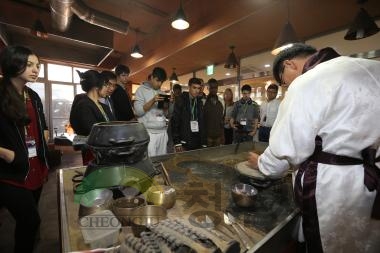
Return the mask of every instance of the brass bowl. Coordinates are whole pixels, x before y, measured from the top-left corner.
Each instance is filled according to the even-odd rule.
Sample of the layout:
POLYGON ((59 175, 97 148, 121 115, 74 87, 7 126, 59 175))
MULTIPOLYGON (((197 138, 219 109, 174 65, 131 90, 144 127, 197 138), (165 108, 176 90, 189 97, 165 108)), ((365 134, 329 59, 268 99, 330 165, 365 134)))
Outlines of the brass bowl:
POLYGON ((106 210, 110 209, 111 206, 113 201, 113 194, 111 190, 107 189, 94 189, 82 195, 81 200, 80 198, 79 217, 81 217, 86 216, 102 210, 106 210))
POLYGON ((159 185, 161 186, 152 186, 148 189, 147 194, 147 199, 148 203, 165 207, 167 209, 169 209, 173 207, 176 201, 176 191, 173 187, 164 185, 159 185))
POLYGON ((251 185, 242 183, 238 183, 234 185, 233 184, 231 191, 232 198, 236 205, 240 207, 250 207, 254 205, 256 197, 258 192, 256 188, 251 185))
POLYGON ((145 206, 139 207, 132 210, 132 214, 130 219, 133 233, 136 237, 140 237, 140 233, 144 231, 147 231, 149 226, 157 224, 161 221, 167 218, 167 213, 166 209, 162 206, 154 205, 147 205, 145 206))
POLYGON ((127 196, 125 197, 119 198, 114 201, 112 207, 112 211, 122 224, 123 226, 127 226, 130 225, 130 218, 132 214, 132 212, 135 208, 146 205, 146 203, 145 199, 140 197, 127 196))

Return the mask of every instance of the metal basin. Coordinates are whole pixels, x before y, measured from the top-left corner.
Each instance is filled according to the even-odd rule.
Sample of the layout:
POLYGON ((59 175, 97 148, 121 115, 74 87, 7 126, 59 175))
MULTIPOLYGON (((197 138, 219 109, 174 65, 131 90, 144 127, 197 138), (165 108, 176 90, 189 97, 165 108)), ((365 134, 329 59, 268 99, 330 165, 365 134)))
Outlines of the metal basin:
POLYGON ((80 202, 79 213, 79 217, 83 217, 84 216, 89 215, 102 210, 106 210, 110 209, 111 205, 112 205, 113 197, 112 191, 108 189, 96 189, 88 192, 82 195, 80 202))
POLYGON ((232 198, 236 205, 242 207, 250 207, 254 205, 256 197, 258 192, 256 188, 248 184, 240 183, 233 185, 231 191, 232 198))

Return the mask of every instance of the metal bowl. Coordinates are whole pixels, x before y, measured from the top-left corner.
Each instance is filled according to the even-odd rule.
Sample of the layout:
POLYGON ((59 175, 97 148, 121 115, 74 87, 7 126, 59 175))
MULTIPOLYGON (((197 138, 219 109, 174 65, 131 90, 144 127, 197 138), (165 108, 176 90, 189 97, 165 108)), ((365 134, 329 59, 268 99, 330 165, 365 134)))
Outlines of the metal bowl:
POLYGON ((113 194, 111 190, 107 189, 94 189, 82 195, 81 200, 80 198, 79 217, 81 217, 86 216, 102 210, 107 210, 111 207, 113 199, 113 194))
POLYGON ((131 218, 130 218, 132 229, 133 232, 136 237, 140 237, 140 233, 144 231, 147 231, 149 226, 157 224, 162 220, 166 219, 167 215, 167 213, 166 208, 162 207, 163 206, 151 205, 148 205, 136 208, 132 211, 132 213, 131 218))
POLYGON ((146 202, 144 198, 131 196, 127 196, 125 197, 119 198, 114 201, 112 207, 112 211, 122 224, 123 226, 127 226, 130 225, 130 218, 132 214, 132 212, 135 208, 140 207, 146 205, 146 202))
POLYGON ((164 185, 160 185, 158 186, 152 186, 148 189, 147 194, 147 200, 150 204, 162 206, 166 208, 167 209, 169 209, 173 207, 176 201, 176 191, 173 187, 164 185))
POLYGON ((236 205, 242 207, 249 207, 253 206, 258 192, 256 188, 251 185, 242 183, 238 183, 234 185, 233 184, 231 191, 232 198, 236 205))

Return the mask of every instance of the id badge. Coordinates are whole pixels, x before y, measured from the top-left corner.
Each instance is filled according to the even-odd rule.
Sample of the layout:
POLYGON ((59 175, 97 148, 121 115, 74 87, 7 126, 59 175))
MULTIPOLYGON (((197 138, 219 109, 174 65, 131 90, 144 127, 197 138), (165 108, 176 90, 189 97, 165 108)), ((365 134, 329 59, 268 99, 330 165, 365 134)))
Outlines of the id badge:
POLYGON ((190 121, 190 125, 192 133, 193 132, 199 132, 199 128, 198 121, 190 121))
POLYGON ((26 141, 26 145, 28 149, 28 158, 32 158, 37 156, 36 141, 33 139, 27 139, 26 141))
POLYGON ((240 120, 240 124, 244 126, 248 125, 247 124, 247 119, 243 118, 240 120))

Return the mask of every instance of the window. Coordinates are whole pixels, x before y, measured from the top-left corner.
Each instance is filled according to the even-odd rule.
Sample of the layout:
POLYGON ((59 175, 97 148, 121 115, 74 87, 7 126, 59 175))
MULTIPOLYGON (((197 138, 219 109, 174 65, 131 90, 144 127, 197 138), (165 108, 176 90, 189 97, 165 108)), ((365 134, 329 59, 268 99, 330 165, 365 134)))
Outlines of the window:
POLYGON ((52 100, 51 111, 52 109, 51 115, 53 127, 54 131, 59 134, 63 134, 65 131, 65 126, 69 123, 69 119, 71 107, 74 97, 74 86, 66 84, 60 84, 52 83, 52 100))
POLYGON ((49 62, 48 67, 48 79, 52 81, 73 82, 72 81, 72 67, 54 64, 50 64, 49 62))
MULTIPOLYGON (((37 82, 33 82, 35 83, 28 82, 27 85, 30 88, 38 94, 42 101, 43 107, 44 105, 44 110, 46 113, 47 108, 45 108, 46 104, 45 103, 45 84, 43 83, 37 82)), ((41 66, 43 66, 42 64, 41 66)))

